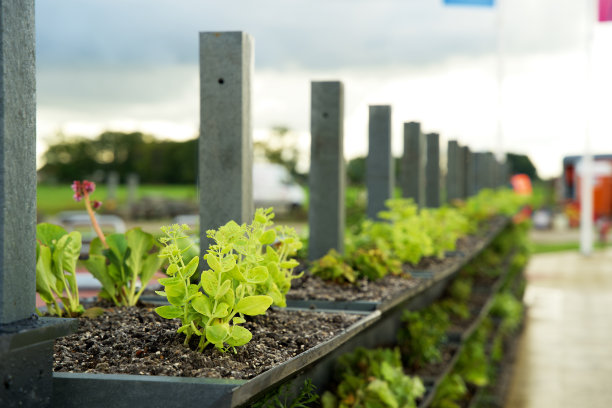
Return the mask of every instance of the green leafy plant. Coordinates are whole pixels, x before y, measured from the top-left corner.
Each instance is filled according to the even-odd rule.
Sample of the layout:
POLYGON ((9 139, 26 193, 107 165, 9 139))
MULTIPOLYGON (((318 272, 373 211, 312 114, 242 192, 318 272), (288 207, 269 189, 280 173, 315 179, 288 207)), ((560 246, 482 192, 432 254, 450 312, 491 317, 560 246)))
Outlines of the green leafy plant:
POLYGON ((420 311, 405 311, 402 316, 402 320, 403 324, 398 333, 398 340, 405 365, 410 368, 417 369, 431 363, 435 363, 441 361, 441 347, 446 340, 446 334, 450 324, 449 318, 447 312, 438 304, 434 304, 420 311))
POLYGON ((74 231, 69 233, 61 227, 46 223, 37 224, 36 233, 36 289, 42 300, 46 303, 48 311, 51 315, 64 316, 59 302, 60 300, 67 315, 72 317, 80 315, 84 310, 79 300, 79 295, 76 277, 76 267, 82 245, 80 232, 74 231))
POLYGON ((495 296, 490 312, 491 316, 501 319, 501 325, 500 330, 505 334, 513 332, 519 327, 523 319, 524 305, 515 296, 508 292, 500 293, 495 296))
POLYGON ((335 392, 326 391, 321 398, 323 408, 394 407, 416 407, 416 400, 424 394, 425 390, 424 385, 418 377, 410 377, 404 374, 399 349, 376 349, 370 350, 363 348, 357 348, 354 352, 340 357, 338 361, 338 369, 340 377, 340 382, 335 392))
POLYGON ((159 246, 152 235, 137 228, 129 229, 125 234, 119 233, 111 234, 105 237, 106 247, 100 238, 96 238, 91 242, 89 259, 85 261, 85 265, 92 275, 102 283, 102 290, 98 296, 111 300, 118 306, 131 306, 135 305, 149 282, 156 272, 161 268, 163 261, 155 251, 159 246))
POLYGON ((340 283, 348 282, 353 284, 357 279, 357 274, 353 268, 345 262, 342 256, 336 250, 331 249, 326 255, 319 259, 314 261, 310 271, 312 275, 320 277, 321 279, 340 283))
POLYGON ((489 360, 485 349, 485 345, 491 331, 491 323, 490 319, 485 319, 479 327, 465 343, 463 348, 458 358, 454 371, 460 375, 466 383, 470 383, 479 386, 486 386, 489 382, 489 360))
POLYGON ((202 271, 199 284, 192 283, 192 278, 198 267, 199 260, 196 256, 186 264, 183 260, 183 254, 188 248, 181 249, 181 241, 187 239, 187 226, 176 225, 161 228, 165 235, 160 240, 164 246, 160 255, 170 261, 167 273, 170 277, 159 280, 165 290, 156 292, 168 299, 170 305, 158 307, 156 312, 165 319, 181 318, 182 324, 178 331, 185 334, 185 345, 194 334, 200 338, 197 348, 200 352, 210 344, 223 351, 246 344, 252 339, 252 333, 240 325, 246 321, 244 316, 264 314, 277 298, 277 303, 284 303, 284 295, 289 288, 291 279, 296 278, 291 273, 297 262, 288 258, 301 244, 293 231, 285 228, 269 229, 273 215, 271 209, 257 209, 254 220, 250 225, 245 224, 239 225, 232 221, 216 230, 209 230, 206 235, 216 243, 209 247, 204 257, 210 269, 202 271))
POLYGON ((274 391, 268 394, 258 401, 252 404, 250 408, 307 408, 312 407, 315 403, 319 401, 319 396, 316 392, 316 388, 310 379, 306 379, 297 396, 294 397, 291 393, 289 384, 282 385, 274 391))
POLYGON ((390 256, 385 252, 378 248, 359 248, 349 256, 349 261, 352 267, 356 272, 359 277, 363 276, 372 281, 382 278, 388 274, 397 275, 402 274, 402 266, 400 261, 390 256))
POLYGON ((461 376, 456 373, 451 373, 444 378, 436 389, 436 393, 433 399, 431 406, 433 408, 462 408, 461 401, 464 400, 468 392, 467 387, 461 376))

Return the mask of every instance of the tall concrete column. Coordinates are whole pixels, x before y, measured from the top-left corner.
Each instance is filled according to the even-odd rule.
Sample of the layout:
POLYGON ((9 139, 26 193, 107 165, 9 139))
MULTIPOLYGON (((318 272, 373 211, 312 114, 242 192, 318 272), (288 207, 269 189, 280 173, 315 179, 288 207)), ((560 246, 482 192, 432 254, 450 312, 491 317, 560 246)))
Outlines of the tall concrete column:
POLYGON ((426 152, 426 142, 424 134, 421 131, 421 125, 417 122, 404 123, 404 151, 401 163, 401 174, 400 178, 403 197, 413 199, 415 203, 421 207, 425 205, 425 174, 426 152))
POLYGON ((53 339, 68 332, 77 325, 75 319, 36 318, 33 314, 35 309, 36 273, 36 105, 34 0, 0 0, 0 240, 0 380, 0 407, 50 407, 52 388, 53 339))
POLYGON ((468 146, 464 146, 464 158, 465 192, 465 197, 466 199, 476 194, 478 190, 477 189, 475 177, 475 163, 474 154, 468 146))
POLYGON ((426 188, 426 206, 432 208, 436 208, 440 206, 440 159, 439 134, 435 133, 426 134, 427 151, 426 172, 425 178, 426 188))
POLYGON ((368 197, 367 206, 367 216, 372 219, 376 219, 379 212, 385 209, 385 201, 393 196, 394 182, 394 161, 392 156, 391 141, 391 106, 387 105, 369 106, 369 145, 366 166, 366 184, 368 197))
POLYGON ((345 207, 345 164, 343 155, 344 137, 343 121, 344 117, 344 94, 343 83, 335 81, 311 83, 311 158, 309 178, 310 193, 309 214, 309 259, 313 260, 322 257, 332 248, 342 253, 344 249, 345 207))
POLYGON ((482 152, 475 152, 473 155, 473 161, 474 173, 473 173, 475 189, 476 189, 475 194, 476 194, 486 187, 487 179, 487 173, 488 169, 487 164, 487 157, 486 153, 482 152))
POLYGON ((459 174, 459 146, 457 140, 449 140, 447 146, 447 161, 446 184, 446 198, 448 203, 451 203, 460 197, 459 174))
POLYGON ((216 229, 232 220, 238 223, 251 223, 253 215, 252 170, 253 158, 251 93, 254 62, 254 41, 249 34, 242 32, 200 32, 200 125, 199 148, 199 178, 201 255, 205 254, 210 243, 206 236, 206 230, 216 229))

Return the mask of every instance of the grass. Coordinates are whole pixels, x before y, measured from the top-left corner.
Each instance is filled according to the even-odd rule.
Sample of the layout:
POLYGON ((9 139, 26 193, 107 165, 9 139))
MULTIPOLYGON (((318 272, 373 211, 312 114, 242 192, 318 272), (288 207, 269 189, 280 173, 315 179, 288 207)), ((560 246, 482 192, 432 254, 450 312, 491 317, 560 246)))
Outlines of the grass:
MULTIPOLYGON (((73 193, 69 185, 37 185, 37 211, 47 216, 52 216, 62 211, 75 210, 84 210, 83 203, 74 201, 72 197, 73 193)), ((136 199, 148 196, 153 196, 162 197, 180 200, 191 200, 195 202, 197 198, 197 189, 195 185, 139 185, 136 199)), ((104 202, 104 207, 110 209, 114 207, 123 205, 127 203, 128 194, 127 187, 123 186, 118 186, 116 200, 114 203, 109 201, 106 185, 99 184, 92 195, 92 199, 104 202)))
MULTIPOLYGON (((577 242, 564 242, 560 243, 531 243, 532 254, 536 254, 551 253, 569 251, 578 251, 580 248, 580 244, 577 242)), ((604 244, 600 242, 594 242, 594 249, 601 249, 612 246, 612 243, 604 244)))

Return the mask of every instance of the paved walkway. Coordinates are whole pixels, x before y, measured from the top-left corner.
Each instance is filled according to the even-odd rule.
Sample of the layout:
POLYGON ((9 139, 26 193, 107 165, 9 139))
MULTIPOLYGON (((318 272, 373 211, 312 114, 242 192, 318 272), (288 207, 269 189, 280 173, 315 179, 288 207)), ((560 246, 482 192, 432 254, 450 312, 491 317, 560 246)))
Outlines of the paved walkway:
POLYGON ((516 365, 506 408, 554 408, 572 407, 607 408, 612 407, 612 249, 596 252, 590 257, 584 257, 576 252, 567 252, 532 256, 527 272, 529 284, 524 299, 529 306, 525 331, 520 342, 516 365))

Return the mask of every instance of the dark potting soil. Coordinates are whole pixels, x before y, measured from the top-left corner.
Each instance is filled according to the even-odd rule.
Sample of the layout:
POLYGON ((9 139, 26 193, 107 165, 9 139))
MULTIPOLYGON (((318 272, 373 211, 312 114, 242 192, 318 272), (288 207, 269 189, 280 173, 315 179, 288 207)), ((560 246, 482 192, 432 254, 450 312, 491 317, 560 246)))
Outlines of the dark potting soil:
POLYGON ((302 277, 292 281, 292 286, 287 295, 287 299, 300 299, 334 301, 350 301, 363 300, 379 302, 394 298, 398 294, 422 284, 422 279, 409 276, 413 272, 421 272, 426 271, 434 275, 441 272, 454 265, 473 252, 487 235, 498 230, 505 221, 504 217, 492 219, 480 233, 459 238, 456 244, 456 250, 443 258, 431 257, 424 258, 416 265, 404 264, 403 269, 403 276, 388 275, 376 281, 370 281, 366 278, 358 280, 355 284, 329 282, 312 275, 306 270, 302 277))
POLYGON ((72 335, 57 339, 54 348, 54 371, 90 373, 103 373, 249 379, 301 353, 338 334, 362 317, 343 313, 319 313, 307 311, 289 311, 272 308, 264 315, 251 317, 243 326, 253 333, 253 339, 244 346, 236 348, 236 353, 229 351, 223 353, 210 346, 201 353, 194 350, 198 339, 192 337, 193 349, 183 346, 184 335, 175 333, 181 321, 163 319, 149 307, 131 307, 127 308, 109 308, 102 316, 93 319, 81 318, 78 331, 72 335))
POLYGON ((434 380, 440 377, 448 368, 451 361, 455 356, 459 347, 457 344, 446 344, 441 347, 441 361, 434 363, 428 364, 422 367, 414 368, 408 368, 405 370, 407 375, 420 377, 423 381, 434 380))

